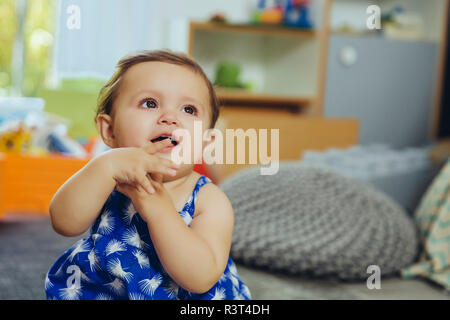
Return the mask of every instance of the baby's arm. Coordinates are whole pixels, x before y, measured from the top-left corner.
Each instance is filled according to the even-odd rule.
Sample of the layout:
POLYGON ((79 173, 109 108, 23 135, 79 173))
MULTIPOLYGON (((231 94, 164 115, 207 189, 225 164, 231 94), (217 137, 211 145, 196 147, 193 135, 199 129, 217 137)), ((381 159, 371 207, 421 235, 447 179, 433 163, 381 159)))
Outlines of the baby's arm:
POLYGON ((95 220, 102 207, 115 186, 115 182, 109 172, 109 168, 104 164, 107 160, 107 156, 103 155, 92 160, 84 167, 63 184, 54 196, 50 204, 49 210, 53 228, 58 233, 65 236, 76 236, 86 231, 95 220))
POLYGON ((140 185, 149 192, 154 192, 146 176, 148 172, 158 172, 166 174, 175 174, 170 172, 171 168, 177 168, 172 161, 158 157, 153 154, 172 143, 168 140, 164 140, 141 148, 120 148, 111 150, 95 158, 63 184, 51 201, 49 209, 52 225, 55 231, 66 236, 76 236, 82 234, 93 224, 104 204, 118 182, 140 185))
POLYGON ((184 222, 175 210, 155 215, 149 219, 148 226, 151 237, 161 262, 168 273, 176 282, 186 290, 198 293, 206 292, 217 282, 224 271, 228 260, 234 223, 234 216, 232 206, 225 194, 214 184, 208 183, 200 190, 196 205, 197 216, 192 221, 188 228, 184 222))

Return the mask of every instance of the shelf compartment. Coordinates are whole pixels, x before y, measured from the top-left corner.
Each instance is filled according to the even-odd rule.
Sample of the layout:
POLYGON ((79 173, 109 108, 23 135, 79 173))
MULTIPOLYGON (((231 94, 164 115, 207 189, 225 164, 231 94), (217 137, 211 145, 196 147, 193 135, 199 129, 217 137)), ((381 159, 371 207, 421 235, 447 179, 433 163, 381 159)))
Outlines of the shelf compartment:
POLYGON ((303 108, 315 102, 314 97, 306 96, 299 96, 275 94, 250 92, 246 90, 236 89, 216 88, 215 91, 221 103, 225 105, 267 105, 283 107, 292 107, 303 108))
POLYGON ((191 26, 192 30, 210 31, 219 32, 229 32, 236 33, 253 34, 257 34, 275 36, 295 37, 300 38, 316 38, 318 33, 315 29, 306 29, 294 28, 272 25, 240 24, 212 23, 214 22, 191 22, 191 26))

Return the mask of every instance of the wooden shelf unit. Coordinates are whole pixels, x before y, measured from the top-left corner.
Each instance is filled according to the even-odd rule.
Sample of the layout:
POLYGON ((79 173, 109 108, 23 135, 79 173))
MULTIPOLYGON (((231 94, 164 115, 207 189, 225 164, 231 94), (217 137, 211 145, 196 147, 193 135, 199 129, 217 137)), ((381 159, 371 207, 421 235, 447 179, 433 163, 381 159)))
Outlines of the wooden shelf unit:
POLYGON ((268 25, 260 24, 262 25, 250 24, 233 24, 210 22, 191 22, 191 28, 194 30, 204 30, 218 32, 243 33, 250 34, 258 34, 278 36, 288 37, 307 38, 314 38, 318 36, 317 30, 311 29, 312 30, 305 29, 291 28, 273 25, 268 25))
POLYGON ((295 108, 300 110, 314 103, 314 97, 281 95, 260 93, 255 93, 240 89, 232 89, 216 88, 216 93, 220 101, 225 105, 247 105, 274 106, 282 108, 295 108))
POLYGON ((238 63, 242 69, 242 80, 256 82, 253 90, 249 91, 221 88, 217 90, 218 98, 226 105, 271 105, 277 108, 287 106, 296 108, 302 113, 322 117, 327 67, 329 30, 329 23, 332 0, 323 0, 321 8, 321 21, 315 29, 301 29, 272 25, 240 24, 231 24, 211 22, 203 22, 191 21, 189 30, 188 52, 204 69, 210 80, 214 81, 216 67, 218 62, 226 60, 238 63))

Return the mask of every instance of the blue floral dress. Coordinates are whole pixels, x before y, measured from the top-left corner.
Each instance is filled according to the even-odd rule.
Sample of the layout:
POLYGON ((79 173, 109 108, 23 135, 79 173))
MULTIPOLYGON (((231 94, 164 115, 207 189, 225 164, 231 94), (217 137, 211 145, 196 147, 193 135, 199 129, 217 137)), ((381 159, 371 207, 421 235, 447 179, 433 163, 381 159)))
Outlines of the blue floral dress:
MULTIPOLYGON (((45 288, 47 299, 62 299, 66 300, 81 299, 142 299, 165 300, 210 300, 215 299, 234 300, 239 299, 248 300, 252 298, 247 286, 241 281, 234 263, 230 256, 223 274, 216 284, 208 291, 204 293, 193 293, 183 289, 166 273, 156 253, 145 221, 139 216, 129 198, 115 190, 110 196, 104 206, 101 213, 92 227, 89 237, 80 240, 60 256, 50 269, 45 280, 45 288)), ((196 198, 201 187, 210 181, 206 176, 200 176, 188 201, 179 213, 188 227, 194 216, 196 198)))

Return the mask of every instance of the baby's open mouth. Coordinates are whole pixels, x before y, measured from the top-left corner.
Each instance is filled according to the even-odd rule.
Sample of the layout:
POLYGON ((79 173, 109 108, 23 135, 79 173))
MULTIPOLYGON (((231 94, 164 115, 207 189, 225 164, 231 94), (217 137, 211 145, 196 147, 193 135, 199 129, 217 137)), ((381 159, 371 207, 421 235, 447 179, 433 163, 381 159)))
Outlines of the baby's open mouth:
POLYGON ((166 136, 160 136, 156 138, 151 140, 152 143, 164 140, 165 139, 170 139, 173 145, 175 146, 179 143, 172 137, 166 136))

